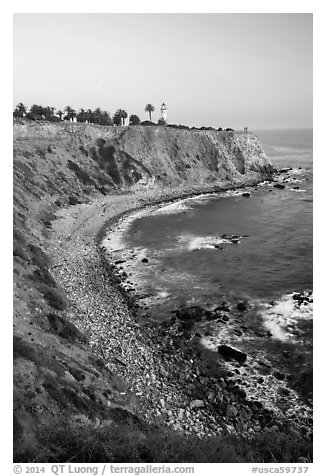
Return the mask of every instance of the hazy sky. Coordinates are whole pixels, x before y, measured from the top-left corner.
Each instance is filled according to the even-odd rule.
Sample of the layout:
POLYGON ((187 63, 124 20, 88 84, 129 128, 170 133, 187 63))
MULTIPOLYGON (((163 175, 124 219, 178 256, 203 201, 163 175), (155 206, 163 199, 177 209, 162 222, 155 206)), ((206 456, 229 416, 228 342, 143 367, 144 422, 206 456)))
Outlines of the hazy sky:
POLYGON ((312 127, 312 14, 248 14, 59 14, 14 14, 14 105, 21 101, 29 106, 34 103, 62 108, 69 105, 77 109, 101 107, 113 114, 117 108, 125 108, 129 114, 138 114, 142 120, 148 118, 143 107, 149 102, 155 106, 154 121, 158 119, 161 102, 167 103, 169 122, 200 126, 205 125, 239 128, 247 125, 251 129, 275 127, 285 128, 312 127))

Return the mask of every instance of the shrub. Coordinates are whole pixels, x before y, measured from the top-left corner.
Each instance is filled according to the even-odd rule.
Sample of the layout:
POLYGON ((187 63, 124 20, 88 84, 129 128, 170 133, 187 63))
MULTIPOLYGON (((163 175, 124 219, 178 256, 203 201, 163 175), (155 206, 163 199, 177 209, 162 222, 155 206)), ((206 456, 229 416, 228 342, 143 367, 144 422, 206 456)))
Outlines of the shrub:
POLYGON ((48 315, 48 320, 51 327, 52 331, 61 337, 73 342, 77 340, 84 343, 88 341, 86 337, 82 332, 80 332, 76 326, 61 316, 52 313, 48 315))
POLYGON ((29 256, 26 250, 21 243, 14 243, 13 246, 13 256, 20 257, 22 260, 27 261, 29 260, 29 256))
POLYGON ((51 222, 57 218, 55 214, 48 210, 43 210, 39 215, 39 217, 40 221, 44 224, 46 228, 51 228, 52 224, 51 222))
POLYGON ((95 186, 95 183, 91 178, 88 173, 81 169, 77 164, 70 160, 68 160, 68 168, 74 172, 79 180, 81 180, 84 185, 90 185, 95 186))
POLYGON ((140 122, 140 118, 137 115, 133 114, 131 115, 130 116, 129 121, 129 125, 139 125, 141 121, 140 122))
POLYGON ((38 283, 44 284, 52 288, 56 288, 56 284, 53 278, 49 272, 46 268, 38 268, 38 269, 33 272, 33 273, 29 275, 29 279, 34 282, 40 284, 38 283))
POLYGON ((82 144, 79 148, 80 151, 86 156, 88 156, 88 151, 82 144))
POLYGON ((67 306, 67 301, 64 294, 61 290, 52 288, 46 284, 39 284, 37 287, 47 301, 50 306, 58 310, 64 310, 67 306))
POLYGON ((49 115, 45 117, 46 120, 50 122, 62 122, 62 120, 58 117, 53 115, 49 115))
POLYGON ((203 126, 199 129, 201 130, 210 131, 215 131, 216 129, 210 126, 206 127, 208 126, 203 126))
POLYGON ((157 426, 147 425, 126 412, 120 415, 120 423, 103 424, 97 428, 87 420, 83 423, 69 418, 53 422, 39 430, 38 439, 38 446, 29 447, 29 451, 17 449, 13 461, 24 462, 49 462, 96 463, 107 462, 150 463, 154 462, 167 463, 212 463, 269 462, 296 463, 301 456, 311 463, 312 457, 312 447, 311 442, 299 436, 295 436, 289 432, 285 434, 273 431, 255 437, 251 440, 238 436, 226 434, 200 439, 194 434, 188 436, 173 430, 157 426))
POLYGON ((140 124, 140 125, 145 126, 156 126, 156 124, 148 120, 144 120, 146 121, 142 121, 140 124))
POLYGON ((74 196, 70 196, 68 202, 69 200, 69 204, 74 206, 75 205, 79 204, 80 203, 78 199, 74 196))
POLYGON ((48 268, 50 265, 50 261, 48 257, 41 248, 30 243, 28 246, 29 252, 30 250, 31 261, 32 263, 42 269, 44 268, 48 268))

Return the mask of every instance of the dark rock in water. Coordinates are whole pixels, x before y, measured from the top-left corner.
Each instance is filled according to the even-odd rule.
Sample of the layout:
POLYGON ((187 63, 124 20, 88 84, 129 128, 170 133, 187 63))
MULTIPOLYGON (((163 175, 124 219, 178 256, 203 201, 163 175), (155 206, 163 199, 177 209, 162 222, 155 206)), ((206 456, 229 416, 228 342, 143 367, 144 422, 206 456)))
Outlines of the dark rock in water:
POLYGON ((214 309, 215 313, 217 311, 224 311, 228 312, 230 310, 229 307, 226 302, 222 302, 214 309))
POLYGON ((177 318, 184 321, 188 320, 199 321, 205 316, 206 311, 200 307, 198 306, 192 306, 194 307, 186 308, 182 308, 177 310, 176 313, 177 318))
POLYGON ((115 261, 116 266, 117 264, 121 264, 126 262, 127 261, 122 259, 120 260, 115 261))
POLYGON ((267 336, 267 332, 266 331, 256 330, 254 331, 255 335, 257 335, 259 337, 265 337, 267 336))
POLYGON ((244 301, 240 302, 237 305, 237 309, 241 312, 242 312, 246 311, 247 307, 247 303, 244 301))
POLYGON ((273 375, 279 380, 284 380, 285 378, 285 374, 282 373, 277 371, 274 371, 273 375))
POLYGON ((291 353, 290 351, 284 350, 283 352, 283 356, 286 358, 290 358, 292 354, 291 353))
POLYGON ((257 400, 252 401, 252 403, 254 404, 252 405, 259 409, 263 408, 263 404, 259 401, 257 400))
POLYGON ((285 187, 286 186, 278 183, 274 185, 274 188, 284 189, 285 187))
POLYGON ((191 337, 191 332, 189 330, 185 330, 187 331, 184 331, 183 336, 186 340, 189 340, 191 337))
POLYGON ((246 197, 251 197, 251 194, 247 192, 241 194, 243 195, 241 196, 246 197))
POLYGON ((243 335, 243 331, 239 329, 234 329, 234 334, 240 337, 241 336, 243 335))
POLYGON ((236 387, 235 392, 240 398, 245 399, 247 395, 244 389, 240 388, 237 388, 236 387))
POLYGON ((217 312, 215 312, 207 311, 206 309, 205 314, 206 320, 210 321, 222 318, 222 317, 221 313, 217 312))
POLYGON ((181 329, 184 330, 191 330, 194 325, 194 320, 186 320, 188 321, 183 321, 180 326, 181 329))
POLYGON ((144 263, 148 263, 149 261, 147 258, 143 258, 142 261, 144 263))
POLYGON ((222 319, 224 322, 228 322, 230 320, 229 316, 225 315, 224 316, 223 314, 222 319))
POLYGON ((293 300, 300 300, 301 298, 301 294, 299 293, 293 295, 293 300))
POLYGON ((230 360, 234 359, 240 363, 244 363, 245 362, 247 358, 247 354, 243 352, 237 350, 227 345, 223 344, 218 347, 219 354, 220 353, 226 360, 230 360))
POLYGON ((301 188, 298 186, 293 186, 292 188, 296 190, 299 190, 301 188))
POLYGON ((291 168, 283 168, 278 171, 280 173, 285 173, 293 169, 291 168))

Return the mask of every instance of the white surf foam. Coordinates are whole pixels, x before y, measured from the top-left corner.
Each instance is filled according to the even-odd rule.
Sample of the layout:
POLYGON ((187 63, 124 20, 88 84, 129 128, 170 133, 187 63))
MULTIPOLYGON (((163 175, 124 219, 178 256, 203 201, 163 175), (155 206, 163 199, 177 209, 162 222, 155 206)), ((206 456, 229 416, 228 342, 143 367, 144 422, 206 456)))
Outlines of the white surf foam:
POLYGON ((293 299, 293 295, 297 293, 290 293, 292 294, 287 294, 273 304, 261 303, 262 311, 262 317, 264 322, 264 326, 271 332, 272 337, 283 342, 287 341, 291 341, 295 339, 295 335, 299 321, 304 320, 312 320, 313 303, 303 303, 299 306, 298 301, 293 299))
POLYGON ((223 238, 220 236, 197 236, 188 234, 190 235, 182 235, 177 238, 179 243, 183 246, 189 251, 204 249, 216 249, 217 246, 224 244, 232 244, 231 240, 227 238, 223 238))
POLYGON ((147 210, 146 216, 167 215, 171 215, 176 214, 183 213, 190 209, 191 209, 191 207, 183 201, 179 201, 179 202, 170 203, 170 204, 158 207, 153 209, 147 210))

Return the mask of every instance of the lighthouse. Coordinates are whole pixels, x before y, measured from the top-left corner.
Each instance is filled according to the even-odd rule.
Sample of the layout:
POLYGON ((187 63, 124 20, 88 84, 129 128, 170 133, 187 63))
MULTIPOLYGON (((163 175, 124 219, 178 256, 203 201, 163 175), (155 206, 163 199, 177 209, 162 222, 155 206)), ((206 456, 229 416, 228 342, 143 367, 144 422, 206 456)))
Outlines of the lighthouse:
POLYGON ((164 102, 161 106, 161 119, 163 119, 166 123, 167 119, 167 108, 164 102))

